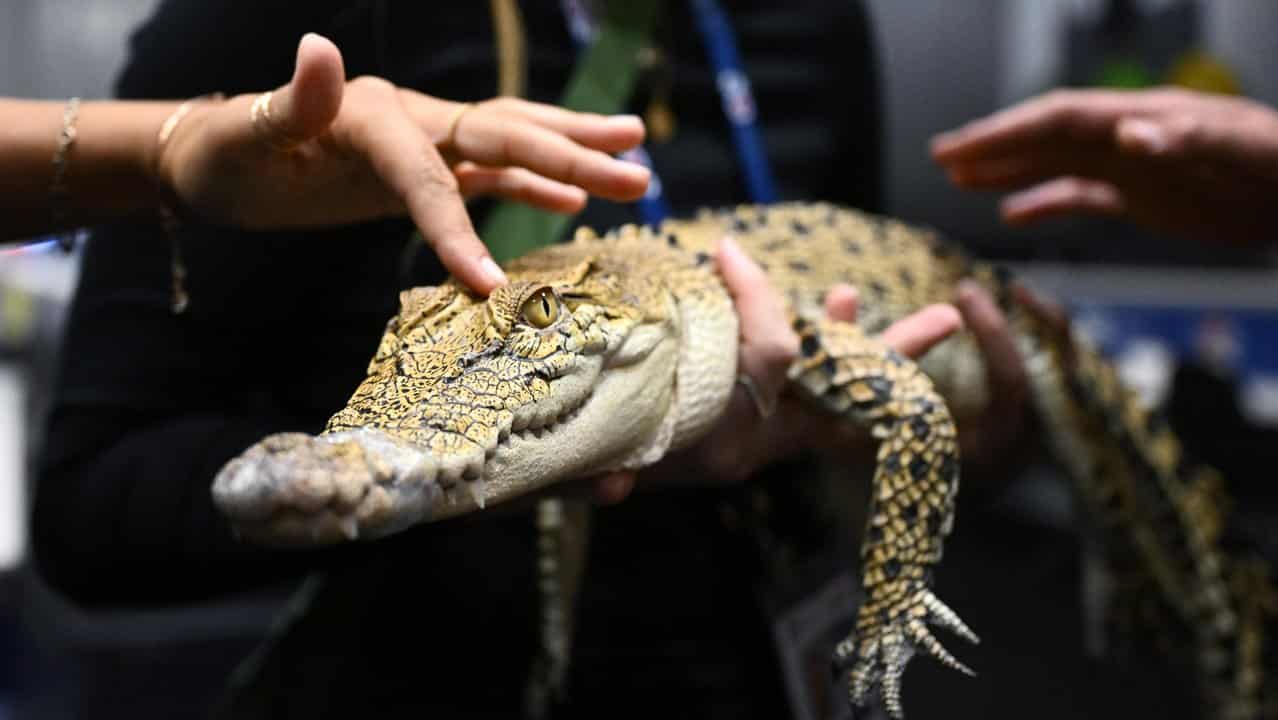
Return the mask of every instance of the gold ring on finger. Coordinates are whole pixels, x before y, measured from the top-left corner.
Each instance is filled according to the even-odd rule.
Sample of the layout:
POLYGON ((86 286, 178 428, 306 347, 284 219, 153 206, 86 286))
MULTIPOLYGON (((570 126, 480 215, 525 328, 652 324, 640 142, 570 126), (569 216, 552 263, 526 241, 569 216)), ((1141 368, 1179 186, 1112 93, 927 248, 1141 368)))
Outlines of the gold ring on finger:
POLYGON ((277 126, 272 117, 271 104, 274 91, 267 91, 258 95, 253 102, 250 109, 250 117, 253 129, 260 139, 275 150, 284 151, 290 150, 300 143, 292 139, 277 126))
POLYGON ((449 146, 455 145, 455 138, 457 129, 462 118, 466 113, 475 107, 475 103, 466 102, 462 104, 454 110, 447 125, 442 144, 449 146))

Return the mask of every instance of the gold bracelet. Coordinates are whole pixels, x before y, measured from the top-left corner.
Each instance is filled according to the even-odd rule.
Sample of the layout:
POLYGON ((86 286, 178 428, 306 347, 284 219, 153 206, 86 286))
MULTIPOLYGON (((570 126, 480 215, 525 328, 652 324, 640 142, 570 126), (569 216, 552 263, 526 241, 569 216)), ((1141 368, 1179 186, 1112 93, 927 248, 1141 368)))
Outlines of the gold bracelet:
MULTIPOLYGON (((78 136, 76 126, 81 99, 77 97, 71 97, 64 109, 62 123, 57 146, 52 161, 54 172, 49 192, 51 211, 55 231, 62 231, 66 221, 67 213, 65 208, 69 192, 65 182, 65 174, 70 150, 78 136)), ((74 244, 74 233, 58 232, 57 238, 60 248, 69 253, 74 244)))
POLYGON ((161 162, 164 150, 180 122, 187 116, 197 103, 208 100, 220 100, 224 97, 222 93, 213 93, 185 101, 164 121, 157 135, 154 157, 153 177, 159 186, 160 204, 159 212, 162 227, 169 240, 171 255, 170 261, 171 293, 171 309, 174 314, 183 314, 189 303, 189 294, 185 284, 187 272, 177 231, 179 223, 178 217, 176 191, 163 186, 160 173, 161 162))

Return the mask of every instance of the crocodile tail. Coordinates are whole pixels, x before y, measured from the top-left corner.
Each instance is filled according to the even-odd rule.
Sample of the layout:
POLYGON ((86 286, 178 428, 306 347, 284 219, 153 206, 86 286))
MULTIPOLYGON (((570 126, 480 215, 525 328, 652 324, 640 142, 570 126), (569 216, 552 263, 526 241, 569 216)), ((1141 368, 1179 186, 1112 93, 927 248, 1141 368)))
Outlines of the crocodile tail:
POLYGON ((1231 509, 1232 503, 1224 478, 1215 468, 1203 465, 1195 465, 1188 469, 1185 499, 1186 509, 1197 521, 1205 542, 1220 545, 1224 534, 1226 520, 1231 509))
MULTIPOLYGON (((1136 583, 1140 587, 1155 587, 1162 596, 1157 604, 1174 611, 1178 627, 1163 628, 1163 634, 1189 636, 1196 647, 1198 673, 1214 716, 1240 718, 1260 717, 1243 710, 1258 707, 1257 694, 1263 677, 1262 654, 1248 649, 1264 642, 1264 623, 1240 624, 1240 613, 1247 598, 1238 595, 1244 585, 1230 575, 1238 561, 1221 547, 1228 505, 1225 483, 1215 469, 1189 462, 1177 437, 1162 413, 1148 407, 1137 393, 1122 382, 1115 367, 1087 339, 1010 299, 1003 298, 1012 322, 1019 327, 1035 403, 1056 454, 1074 480, 1093 527, 1100 527, 1102 539, 1114 550, 1109 555, 1135 558, 1137 567, 1116 569, 1145 574, 1152 582, 1136 583)), ((1254 568, 1245 576, 1252 587, 1269 579, 1256 579, 1254 568)))
POLYGON ((1231 720, 1271 719, 1278 717, 1278 694, 1271 679, 1277 654, 1271 639, 1278 628, 1278 592, 1275 588, 1269 563, 1258 554, 1242 549, 1228 562, 1227 571, 1231 593, 1236 600, 1238 617, 1236 637, 1226 668, 1213 685, 1213 703, 1219 710, 1219 717, 1231 720))
POLYGON ((536 512, 538 588, 540 626, 538 651, 533 663, 525 690, 525 708, 528 718, 546 718, 564 693, 572 648, 575 623, 575 612, 590 539, 590 508, 585 501, 550 497, 538 502, 536 512))

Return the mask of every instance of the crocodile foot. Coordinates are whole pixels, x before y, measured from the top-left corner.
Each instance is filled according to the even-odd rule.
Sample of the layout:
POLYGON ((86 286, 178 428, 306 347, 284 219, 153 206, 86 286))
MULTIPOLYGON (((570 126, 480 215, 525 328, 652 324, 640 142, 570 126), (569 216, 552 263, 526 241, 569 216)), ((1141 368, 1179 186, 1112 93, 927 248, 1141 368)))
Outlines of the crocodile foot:
POLYGON ((424 519, 444 491, 427 464, 421 463, 421 453, 376 431, 358 431, 315 436, 299 433, 280 433, 267 437, 224 466, 215 479, 212 490, 214 501, 230 520, 239 537, 266 544, 289 546, 312 546, 386 535, 424 519))
POLYGON ((885 604, 862 605, 855 630, 836 647, 834 661, 835 671, 846 672, 851 703, 858 708, 866 706, 873 691, 879 688, 887 714, 896 720, 904 718, 901 702, 901 679, 908 663, 918 649, 922 649, 946 666, 969 675, 974 675, 973 671, 954 658, 931 633, 927 626, 929 622, 948 629, 975 644, 980 640, 950 608, 945 605, 929 589, 921 588, 885 604))

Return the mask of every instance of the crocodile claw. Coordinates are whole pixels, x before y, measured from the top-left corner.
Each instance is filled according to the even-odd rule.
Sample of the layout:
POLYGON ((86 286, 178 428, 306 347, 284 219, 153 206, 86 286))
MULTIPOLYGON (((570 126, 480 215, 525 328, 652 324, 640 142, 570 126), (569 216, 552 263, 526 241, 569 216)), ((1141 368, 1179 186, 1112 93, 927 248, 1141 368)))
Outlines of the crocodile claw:
POLYGON ((927 626, 928 622, 945 628, 974 643, 980 640, 960 619, 929 590, 923 588, 890 604, 885 613, 866 614, 863 607, 855 631, 835 648, 834 665, 837 670, 846 673, 850 700, 855 707, 867 706, 872 693, 878 688, 888 715, 895 720, 902 720, 904 715, 901 703, 901 680, 908 663, 916 652, 921 649, 947 667, 971 676, 975 673, 949 653, 932 634, 927 626))

